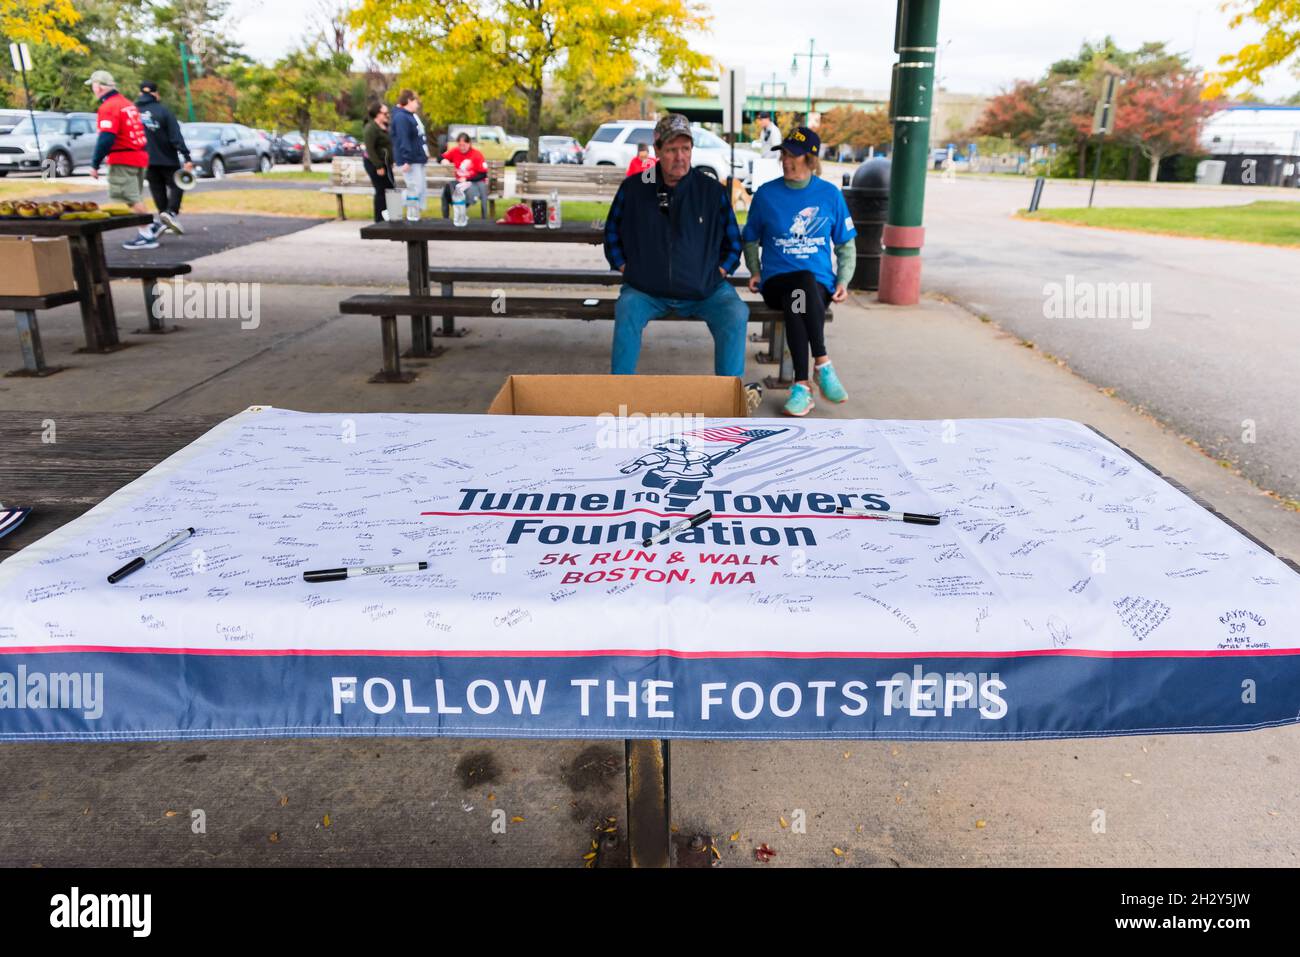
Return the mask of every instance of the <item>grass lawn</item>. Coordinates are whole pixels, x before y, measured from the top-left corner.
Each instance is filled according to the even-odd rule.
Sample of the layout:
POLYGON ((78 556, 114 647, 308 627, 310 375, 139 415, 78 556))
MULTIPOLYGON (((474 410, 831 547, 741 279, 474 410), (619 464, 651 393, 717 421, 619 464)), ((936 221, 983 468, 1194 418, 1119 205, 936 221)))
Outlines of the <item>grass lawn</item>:
POLYGON ((0 180, 0 200, 16 200, 36 196, 47 196, 65 194, 72 196, 106 186, 106 180, 99 184, 80 184, 75 185, 42 180, 38 178, 20 180, 5 178, 0 180))
POLYGON ((330 173, 323 171, 304 171, 298 166, 285 169, 279 169, 266 173, 255 173, 256 178, 260 180, 314 181, 326 183, 330 180, 330 173))
POLYGON ((1083 208, 1041 209, 1034 213, 1020 212, 1018 217, 1038 221, 1065 223, 1116 229, 1287 246, 1300 246, 1300 202, 1280 201, 1257 201, 1246 205, 1196 208, 1083 208))

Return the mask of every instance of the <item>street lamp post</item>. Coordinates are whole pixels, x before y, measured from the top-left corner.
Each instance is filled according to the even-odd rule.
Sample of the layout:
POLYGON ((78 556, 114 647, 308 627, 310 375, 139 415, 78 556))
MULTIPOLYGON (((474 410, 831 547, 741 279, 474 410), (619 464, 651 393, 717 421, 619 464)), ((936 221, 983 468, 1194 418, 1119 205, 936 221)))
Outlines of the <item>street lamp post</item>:
POLYGON ((783 81, 777 81, 775 72, 773 72, 771 81, 762 81, 760 84, 760 99, 765 101, 769 86, 771 89, 771 111, 775 123, 775 117, 777 104, 776 93, 776 89, 779 85, 783 96, 788 96, 787 84, 783 81))
POLYGON ((811 98, 813 67, 813 62, 817 56, 822 55, 824 63, 824 74, 829 75, 830 69, 828 54, 816 54, 815 49, 815 40, 810 38, 809 53, 794 53, 792 61, 791 70, 792 76, 797 75, 798 69, 798 59, 805 58, 809 59, 808 72, 808 80, 806 106, 804 124, 808 124, 808 118, 811 111, 811 98))

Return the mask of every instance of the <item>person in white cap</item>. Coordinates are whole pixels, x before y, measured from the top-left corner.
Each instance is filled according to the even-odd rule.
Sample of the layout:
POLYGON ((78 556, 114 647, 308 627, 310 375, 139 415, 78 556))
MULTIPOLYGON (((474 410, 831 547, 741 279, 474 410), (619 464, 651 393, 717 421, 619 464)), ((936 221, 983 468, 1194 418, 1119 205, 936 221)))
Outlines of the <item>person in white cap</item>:
MULTIPOLYGON (((95 70, 86 82, 99 102, 97 117, 98 138, 91 164, 91 178, 99 179, 99 166, 106 161, 108 165, 108 200, 125 203, 136 213, 147 214, 147 208, 143 200, 145 172, 148 166, 147 137, 138 109, 130 100, 118 92, 113 76, 105 70, 95 70)), ((124 249, 139 250, 158 248, 158 243, 152 225, 141 228, 136 239, 123 243, 124 249)))

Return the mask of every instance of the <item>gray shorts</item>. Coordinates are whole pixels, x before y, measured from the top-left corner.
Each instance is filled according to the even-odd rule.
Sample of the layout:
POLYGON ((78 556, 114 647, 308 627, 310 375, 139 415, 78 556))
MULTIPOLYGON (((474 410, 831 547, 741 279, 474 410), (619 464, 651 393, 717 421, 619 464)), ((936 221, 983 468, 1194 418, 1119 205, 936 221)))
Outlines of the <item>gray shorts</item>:
POLYGON ((142 201, 145 168, 110 163, 108 171, 108 196, 110 201, 118 201, 132 206, 142 201))

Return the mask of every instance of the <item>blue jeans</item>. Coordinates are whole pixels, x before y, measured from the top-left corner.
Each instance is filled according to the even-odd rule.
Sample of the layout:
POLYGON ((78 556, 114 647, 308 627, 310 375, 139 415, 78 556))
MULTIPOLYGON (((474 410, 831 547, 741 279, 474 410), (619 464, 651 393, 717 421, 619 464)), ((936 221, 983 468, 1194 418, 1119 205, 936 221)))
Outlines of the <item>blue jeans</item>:
POLYGON ((704 320, 714 339, 714 374, 720 376, 743 377, 745 366, 745 345, 749 309, 728 281, 722 280, 707 298, 696 300, 672 299, 651 296, 624 284, 616 302, 611 364, 612 374, 635 374, 641 347, 642 332, 650 321, 670 313, 704 320))

